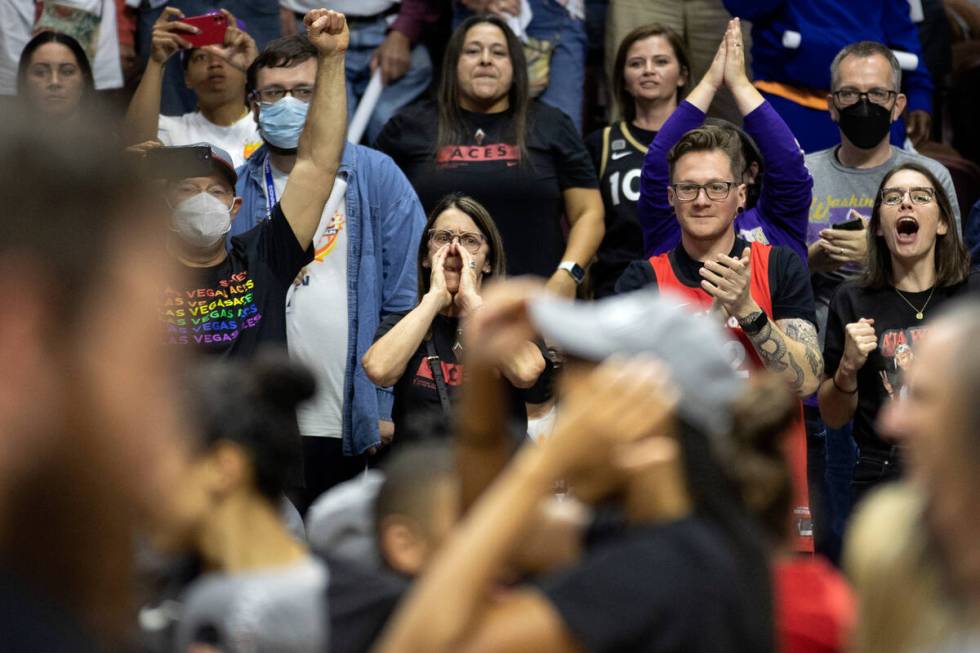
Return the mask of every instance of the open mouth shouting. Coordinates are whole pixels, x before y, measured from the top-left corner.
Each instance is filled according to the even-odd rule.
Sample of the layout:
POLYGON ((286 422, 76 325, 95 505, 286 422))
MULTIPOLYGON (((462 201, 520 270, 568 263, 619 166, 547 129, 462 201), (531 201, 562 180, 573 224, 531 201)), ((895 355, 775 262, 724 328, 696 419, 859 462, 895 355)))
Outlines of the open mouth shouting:
POLYGON ((917 234, 919 230, 919 224, 916 218, 909 216, 901 216, 896 223, 896 230, 897 242, 900 244, 910 244, 915 242, 917 234))

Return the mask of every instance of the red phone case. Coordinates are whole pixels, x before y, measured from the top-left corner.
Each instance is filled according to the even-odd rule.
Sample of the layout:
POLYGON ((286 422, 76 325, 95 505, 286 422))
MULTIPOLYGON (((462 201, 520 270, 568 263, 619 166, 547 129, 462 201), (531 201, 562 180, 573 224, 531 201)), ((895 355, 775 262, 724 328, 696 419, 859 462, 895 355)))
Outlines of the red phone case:
POLYGON ((211 45, 223 45, 227 26, 227 17, 221 13, 196 16, 181 19, 180 22, 197 27, 201 33, 193 34, 184 31, 179 33, 182 38, 190 43, 193 48, 211 45))

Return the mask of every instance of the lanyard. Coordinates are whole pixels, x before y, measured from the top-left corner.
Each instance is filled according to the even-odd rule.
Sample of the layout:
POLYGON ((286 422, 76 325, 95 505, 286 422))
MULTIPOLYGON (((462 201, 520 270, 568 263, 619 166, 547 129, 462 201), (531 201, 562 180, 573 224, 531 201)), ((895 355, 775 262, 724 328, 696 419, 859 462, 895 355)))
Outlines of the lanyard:
POLYGON ((277 195, 273 179, 269 158, 267 156, 264 166, 264 173, 266 188, 267 210, 267 217, 271 218, 272 211, 277 201, 277 195))

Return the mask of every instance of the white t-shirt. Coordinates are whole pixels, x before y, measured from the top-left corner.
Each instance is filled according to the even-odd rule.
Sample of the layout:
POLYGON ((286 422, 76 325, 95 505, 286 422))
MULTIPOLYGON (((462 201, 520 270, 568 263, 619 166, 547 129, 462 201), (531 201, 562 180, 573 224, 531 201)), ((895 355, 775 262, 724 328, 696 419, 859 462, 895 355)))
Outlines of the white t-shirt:
MULTIPOLYGON (((347 186, 346 180, 337 176, 314 237, 315 258, 307 267, 301 283, 291 287, 287 295, 286 315, 288 348, 291 356, 307 365, 317 378, 317 394, 301 406, 298 413, 300 433, 305 436, 342 438, 344 382, 348 352, 348 290, 347 286, 348 236, 345 195, 347 186)), ((272 167, 273 181, 277 196, 281 197, 288 176, 272 167)))
POLYGON ((313 9, 320 8, 325 8, 337 11, 347 15, 364 17, 376 15, 388 10, 395 4, 399 4, 400 0, 281 0, 279 5, 295 12, 304 14, 313 9))
POLYGON ((179 116, 159 116, 158 137, 163 144, 169 146, 184 146, 201 142, 205 142, 218 146, 230 154, 236 168, 240 167, 250 155, 262 145, 262 140, 256 123, 251 112, 247 112, 235 123, 227 127, 214 124, 205 118, 199 110, 179 116))

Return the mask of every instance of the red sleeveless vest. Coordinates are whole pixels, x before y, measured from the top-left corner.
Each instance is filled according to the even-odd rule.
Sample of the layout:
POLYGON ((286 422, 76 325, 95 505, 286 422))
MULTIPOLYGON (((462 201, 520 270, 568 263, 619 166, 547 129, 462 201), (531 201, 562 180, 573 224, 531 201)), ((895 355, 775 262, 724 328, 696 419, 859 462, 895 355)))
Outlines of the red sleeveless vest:
MULTIPOLYGON (((812 524, 810 515, 807 479, 807 462, 806 439, 802 403, 799 403, 799 420, 791 428, 785 442, 786 453, 794 480, 794 508, 793 521, 794 549, 799 552, 813 552, 812 524)), ((683 284, 674 271, 669 258, 669 252, 649 258, 660 292, 678 297, 698 310, 709 311, 714 298, 700 287, 690 287, 683 284)), ((750 291, 752 297, 762 310, 772 319, 772 297, 769 282, 769 262, 772 246, 752 241, 750 261, 751 272, 750 291)), ((750 339, 732 317, 726 325, 741 347, 734 355, 733 366, 747 375, 765 367, 750 339)))

